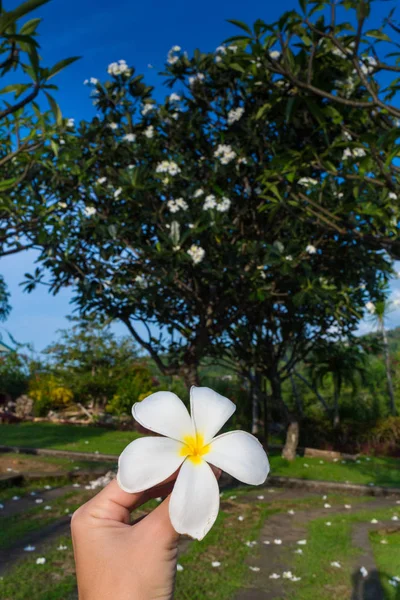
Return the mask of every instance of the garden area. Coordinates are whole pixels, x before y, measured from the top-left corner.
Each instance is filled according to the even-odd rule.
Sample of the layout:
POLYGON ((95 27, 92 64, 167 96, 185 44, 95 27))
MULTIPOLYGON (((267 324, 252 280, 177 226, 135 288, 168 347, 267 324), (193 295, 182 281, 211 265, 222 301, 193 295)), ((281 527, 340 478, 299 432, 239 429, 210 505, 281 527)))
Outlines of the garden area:
MULTIPOLYGON (((174 45, 142 74, 131 59, 95 64, 99 77, 83 75, 85 96, 74 117, 64 112, 72 82, 86 70, 85 56, 71 56, 54 61, 46 39, 47 0, 29 0, 0 9, 0 258, 29 257, 20 287, 32 303, 43 288, 49 290, 49 304, 68 293, 69 314, 37 352, 26 327, 20 340, 9 325, 15 301, 6 276, 0 279, 0 600, 137 600, 129 577, 137 577, 142 600, 400 600, 400 166, 400 50, 400 17, 391 0, 283 0, 282 7, 244 7, 248 21, 230 19, 221 29, 218 46, 202 36, 203 49, 174 45), (144 583, 148 571, 154 587, 167 564, 166 588, 146 595, 144 583), (111 535, 111 545, 96 542, 96 527, 111 535), (120 550, 130 569, 121 570, 120 550), (161 554, 168 533, 168 554, 161 554)), ((113 58, 115 51, 111 40, 105 45, 113 58)))

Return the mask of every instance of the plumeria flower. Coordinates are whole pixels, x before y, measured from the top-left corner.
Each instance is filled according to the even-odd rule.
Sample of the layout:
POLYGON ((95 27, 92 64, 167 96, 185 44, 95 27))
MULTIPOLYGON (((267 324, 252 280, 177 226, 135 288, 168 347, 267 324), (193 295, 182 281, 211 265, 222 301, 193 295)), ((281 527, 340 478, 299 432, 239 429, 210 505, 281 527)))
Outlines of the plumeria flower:
POLYGON ((288 512, 289 515, 294 515, 295 513, 296 512, 292 509, 291 508, 288 512))
POLYGON ((97 179, 97 183, 101 185, 105 183, 107 180, 107 178, 105 177, 101 177, 97 179))
POLYGON ((332 567, 339 568, 341 568, 341 564, 337 561, 334 561, 330 563, 332 567))
POLYGON ((96 212, 97 212, 95 207, 88 206, 84 208, 84 212, 85 216, 90 217, 96 214, 96 212))
POLYGON ((325 503, 324 506, 325 509, 327 509, 331 508, 331 505, 327 503, 325 503))
POLYGON ((396 515, 392 517, 391 520, 394 521, 398 521, 399 519, 400 518, 396 515))
POLYGON ((203 195, 204 195, 204 190, 201 188, 199 188, 194 192, 193 197, 194 198, 198 198, 203 195))
POLYGON ((373 520, 372 518, 371 522, 370 520, 371 524, 377 524, 378 522, 378 520, 374 518, 373 520))
POLYGON ((212 561, 212 563, 211 564, 213 568, 217 568, 221 566, 221 563, 218 561, 212 561))
POLYGON ((201 247, 194 244, 189 248, 188 253, 190 257, 191 257, 194 264, 197 264, 201 262, 204 258, 205 254, 205 250, 201 247))
POLYGON ((36 504, 40 504, 43 503, 43 499, 39 498, 38 497, 35 501, 36 504))
POLYGON ((36 564, 41 565, 46 563, 46 558, 44 557, 39 557, 38 559, 37 557, 36 564))
POLYGON ((243 520, 244 522, 244 516, 240 515, 239 517, 238 515, 238 520, 242 522, 243 520))
POLYGON ((258 495, 257 498, 259 500, 264 500, 264 495, 258 495))
POLYGON ((305 545, 307 544, 307 540, 303 540, 305 539, 297 541, 297 544, 300 545, 305 545))
POLYGON ((242 107, 237 107, 237 108, 230 110, 228 113, 227 121, 228 125, 232 125, 235 122, 241 119, 245 111, 246 110, 242 107))
POLYGON ((344 505, 345 509, 350 509, 353 507, 351 505, 347 504, 344 505))
POLYGON ((215 437, 217 433, 235 411, 236 405, 210 388, 192 386, 190 393, 191 416, 181 400, 173 392, 157 392, 132 406, 132 415, 143 427, 166 437, 142 437, 129 444, 120 456, 117 480, 123 490, 130 493, 138 493, 159 484, 180 469, 170 498, 169 511, 171 522, 177 532, 201 540, 211 528, 218 514, 220 501, 218 484, 210 464, 228 473, 238 480, 251 485, 259 485, 265 482, 269 469, 269 462, 261 444, 255 437, 245 431, 231 431, 215 437))
POLYGON ((326 526, 330 526, 333 524, 330 522, 326 522, 326 524, 325 522, 326 526))
POLYGON ((370 301, 368 301, 365 306, 365 307, 369 313, 373 314, 375 312, 376 308, 374 303, 370 301))
POLYGON ((141 114, 144 116, 156 109, 156 105, 155 104, 147 103, 145 103, 141 111, 141 114))
POLYGON ((69 118, 67 121, 67 127, 72 128, 75 126, 75 122, 74 118, 69 118))
POLYGON ((154 134, 154 127, 151 125, 145 129, 144 134, 148 139, 149 139, 153 138, 154 134))
POLYGON ((132 133, 128 133, 123 136, 123 140, 130 142, 135 142, 136 138, 136 135, 132 133))
MULTIPOLYGON (((308 244, 306 248, 306 252, 311 255, 316 254, 317 252, 317 248, 311 244, 308 244)), ((320 464, 323 464, 323 461, 320 461, 320 464)))
POLYGON ((274 539, 274 544, 279 545, 283 544, 282 543, 282 540, 280 539, 274 539))
POLYGON ((281 54, 281 52, 277 50, 276 50, 269 52, 270 57, 274 60, 278 60, 280 58, 281 54))
POLYGON ((308 177, 304 177, 300 179, 299 178, 298 184, 303 185, 301 186, 307 187, 314 186, 318 184, 318 181, 315 179, 308 177))

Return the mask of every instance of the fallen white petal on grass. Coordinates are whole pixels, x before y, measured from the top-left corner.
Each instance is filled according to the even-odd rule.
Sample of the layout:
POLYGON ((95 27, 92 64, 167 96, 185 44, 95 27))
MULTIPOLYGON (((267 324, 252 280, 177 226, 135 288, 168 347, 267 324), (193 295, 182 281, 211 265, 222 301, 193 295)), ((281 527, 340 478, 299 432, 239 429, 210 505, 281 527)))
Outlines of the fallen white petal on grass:
POLYGON ((221 563, 218 561, 213 561, 211 564, 213 568, 217 568, 221 566, 221 563))
POLYGON ((184 570, 184 567, 178 563, 176 567, 176 569, 179 573, 180 572, 184 570))
POLYGON ((385 545, 389 543, 388 542, 387 540, 381 540, 380 543, 385 545))
POLYGON ((294 576, 293 575, 291 571, 285 571, 287 572, 283 572, 282 577, 285 579, 290 579, 294 576))
POLYGON ((254 572, 259 572, 260 570, 260 568, 255 566, 249 566, 249 569, 254 572))
POLYGON ((44 557, 40 557, 36 559, 36 564, 41 565, 46 563, 46 558, 44 557))
POLYGON ((297 544, 301 545, 305 545, 307 544, 307 540, 304 539, 302 540, 297 541, 297 544))
POLYGON ((374 518, 370 521, 372 525, 373 524, 377 524, 378 522, 378 520, 374 518))
POLYGON ((296 512, 292 509, 288 510, 288 512, 289 515, 294 515, 295 513, 296 512))
POLYGON ((274 544, 279 545, 283 544, 282 543, 282 540, 280 539, 274 539, 274 544))
POLYGON ((327 500, 328 496, 327 495, 323 495, 322 498, 323 500, 327 500))
POLYGON ((12 499, 13 501, 17 501, 21 498, 18 496, 13 496, 12 499))
POLYGON ((43 489, 47 490, 51 490, 52 488, 53 487, 49 485, 45 485, 43 489))
POLYGON ((36 492, 32 491, 31 493, 30 491, 30 496, 36 496, 36 492))
POLYGON ((159 503, 162 502, 162 497, 158 497, 154 500, 157 500, 155 501, 159 503))
POLYGON ((24 551, 28 552, 32 552, 36 550, 35 546, 31 545, 27 545, 29 546, 24 547, 24 551))
POLYGON ((339 568, 341 568, 341 564, 337 561, 334 561, 330 563, 332 567, 339 568))
POLYGON ((36 504, 40 504, 43 503, 43 499, 39 498, 38 497, 35 501, 36 504))
POLYGON ((44 510, 50 510, 53 508, 49 505, 46 505, 44 508, 44 510))
POLYGON ((391 520, 394 521, 398 521, 399 519, 400 518, 396 515, 394 516, 393 516, 391 520))
POLYGON ((268 545, 270 545, 271 542, 269 540, 265 540, 264 539, 263 544, 268 545))
POLYGON ((351 505, 347 504, 344 505, 345 509, 350 509, 353 507, 351 505))
POLYGON ((398 500, 397 499, 396 504, 399 504, 400 506, 400 500, 398 500))
POLYGON ((257 497, 258 500, 263 500, 264 499, 264 495, 260 495, 258 496, 257 497))
POLYGON ((364 578, 368 576, 368 572, 366 568, 363 565, 360 569, 360 572, 361 574, 364 578))
POLYGON ((245 520, 244 519, 244 516, 240 515, 239 517, 238 515, 238 520, 241 521, 245 520))
POLYGON ((325 509, 327 509, 331 508, 331 505, 327 503, 325 503, 324 506, 325 509))
POLYGON ((65 545, 61 545, 60 543, 60 545, 57 549, 57 550, 62 551, 63 551, 67 549, 67 546, 65 545))
POLYGON ((398 583, 395 579, 389 579, 388 581, 389 585, 393 586, 394 587, 398 587, 399 584, 398 583))
POLYGON ((309 464, 305 463, 304 464, 303 466, 306 468, 309 468, 309 464))
POLYGON ((81 487, 80 486, 80 484, 78 483, 74 483, 72 487, 77 488, 81 487))
POLYGON ((245 544, 246 546, 251 548, 255 546, 256 544, 257 546, 257 541, 246 541, 245 544))
POLYGON ((333 524, 330 522, 326 522, 325 524, 326 526, 330 526, 333 524))
POLYGON ((292 582, 297 582, 301 580, 301 577, 299 577, 293 576, 291 579, 292 582))
POLYGON ((271 579, 280 579, 280 575, 276 573, 272 573, 269 577, 271 579))
POLYGON ((300 549, 296 549, 294 552, 297 554, 303 554, 303 550, 299 548, 300 549))
POLYGON ((233 500, 237 498, 237 496, 235 495, 233 495, 229 497, 229 500, 233 500))

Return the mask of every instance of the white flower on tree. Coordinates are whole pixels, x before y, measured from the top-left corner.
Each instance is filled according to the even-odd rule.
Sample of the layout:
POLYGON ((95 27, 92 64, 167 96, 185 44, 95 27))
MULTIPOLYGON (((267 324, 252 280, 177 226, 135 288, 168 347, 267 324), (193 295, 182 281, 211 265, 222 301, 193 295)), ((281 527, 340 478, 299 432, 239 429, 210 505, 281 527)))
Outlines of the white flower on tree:
POLYGON ((318 181, 315 179, 308 177, 304 177, 298 180, 298 184, 299 184, 305 187, 309 187, 314 186, 318 184, 318 181))
POLYGON ((144 135, 149 139, 153 138, 154 134, 154 127, 151 125, 147 127, 144 132, 144 135))
POLYGON ((176 53, 178 53, 181 51, 181 47, 177 45, 174 45, 169 51, 167 56, 167 60, 168 64, 173 65, 179 60, 179 56, 176 56, 176 53))
POLYGON ((230 145, 222 144, 220 144, 214 152, 214 156, 220 160, 221 164, 227 165, 225 164, 227 164, 236 158, 236 154, 235 152, 230 145))
POLYGON ((235 122, 241 119, 245 111, 243 107, 237 107, 237 108, 230 110, 228 114, 228 118, 227 119, 228 125, 232 125, 235 122))
POLYGON ((227 52, 227 50, 225 46, 221 45, 217 47, 215 51, 216 54, 226 54, 227 52))
POLYGON ((372 301, 368 301, 365 306, 365 307, 369 313, 374 314, 376 309, 375 305, 372 301))
POLYGON ((311 255, 316 254, 317 252, 317 248, 311 244, 308 244, 306 248, 306 252, 311 255))
POLYGON ((227 212, 229 209, 231 204, 231 200, 229 198, 225 197, 223 197, 221 202, 217 204, 216 209, 219 212, 224 213, 222 212, 227 212))
POLYGON ((116 130, 118 128, 118 124, 114 122, 112 122, 108 124, 108 127, 113 130, 116 130))
POLYGON ((194 244, 189 248, 188 253, 192 260, 194 264, 196 264, 200 263, 203 259, 205 255, 205 250, 201 247, 194 244))
POLYGON ((210 210, 215 208, 217 204, 215 195, 211 194, 206 196, 205 201, 203 205, 203 210, 210 210))
POLYGON ((91 77, 90 80, 90 84, 95 85, 99 84, 98 83, 98 79, 93 77, 91 77))
POLYGON ((347 147, 344 151, 342 159, 346 160, 350 158, 361 158, 366 156, 366 152, 364 148, 356 148, 352 149, 347 147))
POLYGON ((123 136, 123 140, 130 142, 135 142, 136 138, 136 135, 132 133, 128 133, 123 136))
POLYGON ((97 179, 97 183, 101 185, 105 183, 107 180, 107 178, 105 177, 101 177, 97 179))
POLYGON ((180 173, 181 171, 180 167, 174 161, 170 160, 165 160, 158 164, 156 168, 156 173, 167 173, 172 176, 174 176, 180 173))
POLYGON ((203 194, 204 196, 204 190, 202 188, 198 188, 194 193, 193 196, 193 198, 198 198, 202 196, 203 194))
POLYGON ((362 57, 361 71, 366 75, 368 75, 372 74, 377 67, 378 64, 376 58, 372 56, 362 57))
POLYGON ((96 208, 91 206, 87 206, 84 208, 84 212, 85 216, 90 217, 96 214, 96 208))
MULTIPOLYGON (((177 532, 201 540, 210 530, 218 515, 220 501, 218 484, 210 464, 228 473, 240 481, 250 485, 261 485, 266 479, 269 472, 268 458, 258 439, 244 431, 233 431, 216 435, 237 408, 234 403, 209 388, 193 386, 190 391, 191 416, 181 400, 171 392, 158 392, 133 405, 132 413, 137 422, 147 429, 166 437, 142 437, 130 443, 120 455, 117 479, 120 488, 129 493, 138 493, 159 484, 180 469, 170 498, 169 513, 172 525, 177 532)), ((195 245, 190 250, 199 263, 203 258, 205 250, 195 245)))
POLYGON ((142 275, 137 275, 134 280, 136 284, 137 284, 139 288, 145 289, 148 287, 148 283, 144 276, 142 275))
POLYGON ((118 62, 114 62, 109 65, 107 70, 109 74, 115 76, 122 75, 130 75, 130 69, 129 69, 125 60, 119 60, 118 62))
POLYGON ((188 205, 186 201, 182 198, 177 198, 179 199, 172 199, 167 202, 167 205, 171 213, 175 213, 179 211, 180 210, 186 211, 188 209, 188 205))
POLYGON ((177 93, 173 92, 169 97, 169 101, 170 103, 179 102, 181 99, 181 95, 180 97, 177 93))
POLYGON ((144 116, 156 109, 156 105, 155 104, 145 103, 141 111, 141 114, 144 116))
POLYGON ((69 118, 67 121, 67 127, 72 128, 75 126, 75 119, 73 118, 69 118))
POLYGON ((279 60, 280 56, 281 56, 281 52, 277 50, 274 50, 269 53, 270 57, 274 60, 279 60))
POLYGON ((197 73, 196 75, 192 76, 189 77, 188 82, 189 80, 189 85, 192 86, 196 83, 200 83, 204 81, 205 77, 206 76, 202 73, 197 73))
POLYGON ((397 194, 393 192, 390 192, 388 196, 389 198, 389 199, 393 200, 397 200, 398 198, 397 194))
POLYGON ((113 193, 115 199, 116 199, 120 196, 122 192, 122 188, 120 187, 121 188, 116 188, 118 189, 114 191, 114 195, 113 193))

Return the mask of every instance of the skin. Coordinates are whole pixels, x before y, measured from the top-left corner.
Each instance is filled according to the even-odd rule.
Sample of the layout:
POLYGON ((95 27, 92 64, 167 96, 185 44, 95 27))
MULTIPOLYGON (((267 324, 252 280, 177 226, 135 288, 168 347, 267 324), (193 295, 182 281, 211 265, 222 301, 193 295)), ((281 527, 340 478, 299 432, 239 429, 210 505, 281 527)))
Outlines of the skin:
MULTIPOLYGON (((72 517, 71 525, 79 595, 79 600, 170 600, 173 596, 176 573, 177 551, 179 536, 172 527, 169 516, 170 493, 177 475, 177 473, 162 484, 144 492, 133 494, 122 491, 115 479, 93 498, 77 510, 72 517), (160 496, 167 496, 165 500, 147 516, 131 524, 131 512, 149 500, 160 496)), ((215 469, 215 473, 218 478, 221 473, 215 469)))

